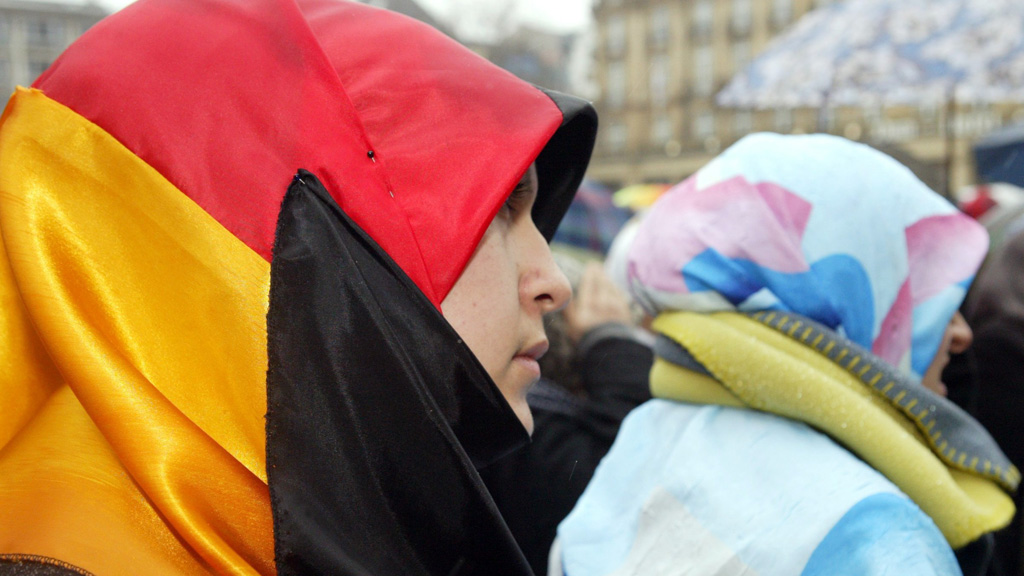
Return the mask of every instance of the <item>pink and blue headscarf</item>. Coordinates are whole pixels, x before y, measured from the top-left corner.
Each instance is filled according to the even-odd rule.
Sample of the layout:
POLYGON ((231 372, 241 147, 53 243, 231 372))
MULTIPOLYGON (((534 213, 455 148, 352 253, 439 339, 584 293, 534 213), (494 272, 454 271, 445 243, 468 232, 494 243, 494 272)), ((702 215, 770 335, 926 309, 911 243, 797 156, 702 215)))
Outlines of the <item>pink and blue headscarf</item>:
POLYGON ((651 207, 627 253, 626 278, 631 293, 651 314, 673 310, 703 311, 736 310, 740 311, 783 310, 800 314, 834 329, 895 366, 922 376, 935 355, 949 321, 959 306, 987 250, 988 240, 983 228, 929 188, 900 163, 871 147, 828 135, 786 136, 766 133, 747 136, 661 198, 651 207))

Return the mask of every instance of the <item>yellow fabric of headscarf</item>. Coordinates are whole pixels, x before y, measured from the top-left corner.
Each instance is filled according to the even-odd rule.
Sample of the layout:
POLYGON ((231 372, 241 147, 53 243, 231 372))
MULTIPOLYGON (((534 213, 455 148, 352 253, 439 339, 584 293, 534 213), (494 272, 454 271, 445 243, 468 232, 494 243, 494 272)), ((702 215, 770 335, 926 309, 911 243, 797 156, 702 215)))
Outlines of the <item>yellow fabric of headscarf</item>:
POLYGON ((684 346, 715 378, 699 374, 657 358, 650 376, 653 396, 700 404, 713 404, 756 409, 807 423, 834 438, 894 483, 931 517, 953 548, 960 548, 984 534, 1006 526, 1014 515, 1013 501, 991 479, 947 466, 933 453, 913 422, 845 369, 809 347, 742 314, 729 312, 710 314, 676 312, 659 315, 652 328, 684 346))
POLYGON ((265 471, 266 337, 269 265, 153 169, 98 127, 37 91, 18 89, 0 121, 0 375, 0 554, 55 557, 96 574, 274 574, 272 522, 265 471))

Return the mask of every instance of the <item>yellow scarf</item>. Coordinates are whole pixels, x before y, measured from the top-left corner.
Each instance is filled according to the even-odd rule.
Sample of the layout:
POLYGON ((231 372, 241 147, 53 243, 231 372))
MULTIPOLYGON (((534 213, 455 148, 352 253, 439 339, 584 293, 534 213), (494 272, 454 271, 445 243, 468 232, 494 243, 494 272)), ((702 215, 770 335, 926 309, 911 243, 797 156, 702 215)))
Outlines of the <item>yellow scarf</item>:
POLYGON ((266 316, 270 265, 159 174, 100 128, 35 90, 18 90, 5 112, 0 133, 0 335, 0 555, 49 556, 97 574, 119 573, 128 565, 145 574, 275 573, 272 523, 265 465, 266 316))
POLYGON ((1013 466, 999 467, 972 454, 958 451, 942 439, 941 423, 930 417, 931 410, 899 394, 889 399, 885 379, 872 377, 871 367, 851 349, 835 350, 817 336, 820 331, 785 317, 769 318, 762 312, 759 319, 732 312, 709 314, 674 312, 660 315, 653 324, 654 329, 682 346, 715 377, 706 376, 658 358, 650 376, 653 396, 698 404, 712 404, 760 410, 807 423, 835 439, 893 482, 932 518, 953 548, 960 548, 984 534, 1007 526, 1015 512, 1013 502, 999 485, 1014 489, 1021 475, 1013 466), (784 332, 766 325, 761 321, 785 325, 784 332))

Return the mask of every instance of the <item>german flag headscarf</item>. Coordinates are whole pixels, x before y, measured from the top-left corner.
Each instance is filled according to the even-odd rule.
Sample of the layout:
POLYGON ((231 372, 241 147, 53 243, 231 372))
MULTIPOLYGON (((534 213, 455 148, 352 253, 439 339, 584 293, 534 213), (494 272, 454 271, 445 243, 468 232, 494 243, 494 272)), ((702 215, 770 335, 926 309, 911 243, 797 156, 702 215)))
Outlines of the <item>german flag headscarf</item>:
POLYGON ((597 121, 587 103, 535 88, 498 69, 431 28, 387 11, 333 0, 141 0, 90 29, 29 89, 17 89, 3 115, 0 134, 0 570, 105 574, 528 574, 528 569, 474 470, 525 441, 526 433, 489 377, 441 315, 439 305, 461 273, 494 215, 532 161, 537 163, 540 187, 534 218, 549 239, 586 169, 597 121))

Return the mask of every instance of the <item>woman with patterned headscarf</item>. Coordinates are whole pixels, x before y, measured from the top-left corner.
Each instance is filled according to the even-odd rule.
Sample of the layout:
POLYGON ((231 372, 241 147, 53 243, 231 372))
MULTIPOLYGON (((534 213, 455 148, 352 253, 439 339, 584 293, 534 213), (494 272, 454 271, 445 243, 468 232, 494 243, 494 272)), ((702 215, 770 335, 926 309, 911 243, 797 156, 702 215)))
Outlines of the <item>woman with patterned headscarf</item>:
POLYGON ((969 345, 970 333, 956 312, 988 246, 984 229, 925 186, 905 166, 866 146, 827 135, 791 136, 760 134, 746 137, 660 199, 640 223, 620 269, 634 297, 654 316, 657 358, 650 377, 654 399, 631 413, 577 506, 560 527, 555 557, 566 574, 960 574, 954 551, 1009 523, 1015 509, 1006 492, 1015 489, 1021 477, 982 427, 942 396, 938 376, 950 353, 969 345))
POLYGON ((536 88, 497 68, 432 28, 392 12, 336 0, 140 0, 87 31, 28 89, 18 89, 4 111, 0 137, 0 574, 530 574, 476 470, 527 441, 531 421, 525 398, 547 345, 540 316, 566 303, 569 287, 546 246, 584 173, 596 129, 596 117, 587 102, 536 88))

